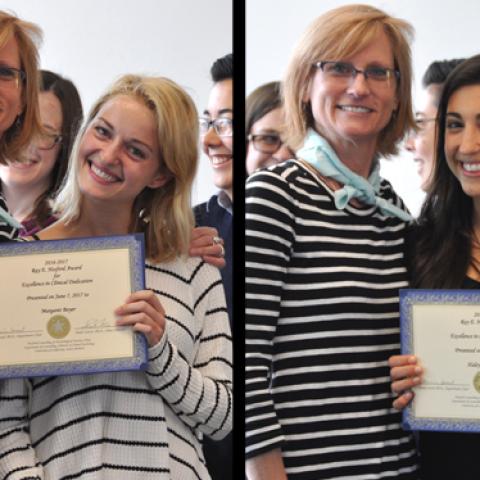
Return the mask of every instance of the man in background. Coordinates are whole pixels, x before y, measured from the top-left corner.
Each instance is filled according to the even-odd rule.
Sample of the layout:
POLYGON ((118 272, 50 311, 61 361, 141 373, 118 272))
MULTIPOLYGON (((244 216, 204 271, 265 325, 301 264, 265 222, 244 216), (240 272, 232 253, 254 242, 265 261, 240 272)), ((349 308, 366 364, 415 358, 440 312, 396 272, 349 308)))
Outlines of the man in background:
MULTIPOLYGON (((233 176, 233 54, 228 54, 214 61, 210 71, 214 84, 210 93, 207 106, 200 119, 200 133, 204 153, 208 156, 213 172, 213 181, 219 191, 206 202, 194 207, 196 226, 207 226, 214 227, 218 230, 220 238, 216 240, 223 245, 226 265, 221 272, 231 327, 233 318, 232 301, 232 262, 233 176)), ((204 451, 208 469, 213 480, 228 480, 233 478, 232 443, 232 433, 220 441, 213 441, 204 437, 204 451)))

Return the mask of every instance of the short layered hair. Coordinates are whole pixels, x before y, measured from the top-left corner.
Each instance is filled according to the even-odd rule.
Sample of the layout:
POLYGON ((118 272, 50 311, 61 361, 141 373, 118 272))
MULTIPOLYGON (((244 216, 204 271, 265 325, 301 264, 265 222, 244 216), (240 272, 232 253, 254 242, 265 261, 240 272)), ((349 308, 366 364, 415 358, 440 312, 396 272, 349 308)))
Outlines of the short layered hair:
POLYGON ((0 163, 5 164, 8 158, 17 158, 21 151, 28 147, 33 137, 41 131, 38 98, 38 48, 42 40, 42 31, 37 25, 20 19, 14 15, 0 10, 0 49, 11 39, 15 38, 18 46, 20 59, 20 68, 25 72, 25 80, 22 84, 22 97, 23 111, 16 121, 6 131, 0 141, 0 163))
POLYGON ((286 115, 287 137, 289 145, 295 150, 301 147, 308 128, 313 127, 313 120, 310 104, 304 101, 315 72, 314 63, 319 61, 340 59, 354 55, 364 48, 381 32, 385 32, 390 41, 393 54, 394 66, 400 73, 400 77, 397 81, 398 108, 379 136, 377 153, 386 156, 398 153, 398 142, 415 126, 411 93, 412 75, 411 54, 410 43, 413 38, 413 28, 408 22, 391 16, 372 6, 358 4, 344 6, 331 10, 314 20, 304 33, 297 45, 288 64, 283 84, 284 107, 286 115))

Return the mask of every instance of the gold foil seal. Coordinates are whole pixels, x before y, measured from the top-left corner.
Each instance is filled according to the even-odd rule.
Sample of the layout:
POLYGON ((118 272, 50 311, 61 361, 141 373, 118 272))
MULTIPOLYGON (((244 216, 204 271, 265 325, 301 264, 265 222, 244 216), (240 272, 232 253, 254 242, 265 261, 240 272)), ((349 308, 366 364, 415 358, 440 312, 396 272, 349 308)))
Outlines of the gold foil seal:
POLYGON ((49 320, 47 324, 47 330, 50 336, 56 339, 61 339, 66 337, 71 330, 71 326, 69 320, 65 316, 61 315, 53 315, 49 320))

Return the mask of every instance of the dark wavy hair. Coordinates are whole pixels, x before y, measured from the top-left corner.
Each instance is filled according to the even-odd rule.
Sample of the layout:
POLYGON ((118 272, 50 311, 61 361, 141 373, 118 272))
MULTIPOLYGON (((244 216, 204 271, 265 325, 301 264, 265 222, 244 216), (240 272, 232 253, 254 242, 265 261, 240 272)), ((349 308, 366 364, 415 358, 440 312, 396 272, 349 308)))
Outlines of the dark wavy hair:
POLYGON ((475 237, 473 227, 473 199, 464 193, 460 183, 448 167, 444 150, 446 116, 449 99, 458 90, 463 87, 480 84, 480 55, 476 55, 459 64, 449 75, 444 85, 440 99, 437 118, 436 153, 435 167, 431 185, 417 222, 413 258, 411 269, 413 286, 425 288, 460 288, 470 264, 479 269, 478 265, 473 264, 471 253, 475 237))
POLYGON ((50 176, 51 180, 49 188, 36 199, 34 208, 30 217, 35 219, 39 226, 43 226, 46 221, 51 214, 50 200, 54 198, 62 185, 67 170, 70 154, 77 134, 83 119, 83 112, 82 105, 79 93, 74 84, 69 80, 56 73, 46 70, 40 70, 40 92, 52 92, 57 98, 61 105, 63 122, 61 130, 62 140, 55 164, 50 176))

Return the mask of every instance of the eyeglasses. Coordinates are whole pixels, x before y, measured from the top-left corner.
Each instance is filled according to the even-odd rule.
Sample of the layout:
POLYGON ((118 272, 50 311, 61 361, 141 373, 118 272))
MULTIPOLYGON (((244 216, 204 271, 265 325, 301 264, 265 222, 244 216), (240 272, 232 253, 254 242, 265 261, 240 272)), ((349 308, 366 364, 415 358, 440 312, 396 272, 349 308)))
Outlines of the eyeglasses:
POLYGON ((224 117, 220 117, 212 120, 206 117, 199 117, 199 129, 201 135, 206 135, 210 128, 213 127, 216 133, 220 136, 233 136, 233 120, 229 118, 224 117))
POLYGON ((54 149, 55 145, 60 144, 63 139, 62 135, 56 134, 45 133, 41 133, 40 135, 35 138, 34 143, 35 147, 41 150, 49 150, 54 149))
POLYGON ((428 117, 430 118, 420 117, 422 118, 417 118, 415 119, 415 123, 417 127, 417 131, 420 132, 425 130, 426 124, 427 123, 436 121, 436 118, 428 117))
POLYGON ((378 66, 370 66, 363 70, 355 68, 351 63, 335 61, 319 61, 321 62, 314 63, 313 66, 321 69, 328 78, 344 80, 354 79, 359 73, 363 74, 366 80, 370 80, 379 85, 386 83, 393 77, 399 79, 400 77, 400 72, 396 69, 378 66))
POLYGON ((269 154, 273 154, 279 150, 284 142, 281 139, 279 135, 273 134, 257 134, 255 135, 251 134, 247 136, 247 140, 252 142, 255 149, 260 152, 269 154))
POLYGON ((11 83, 15 82, 18 88, 19 84, 25 80, 26 76, 25 72, 19 69, 3 65, 0 65, 0 82, 5 83, 11 83))

